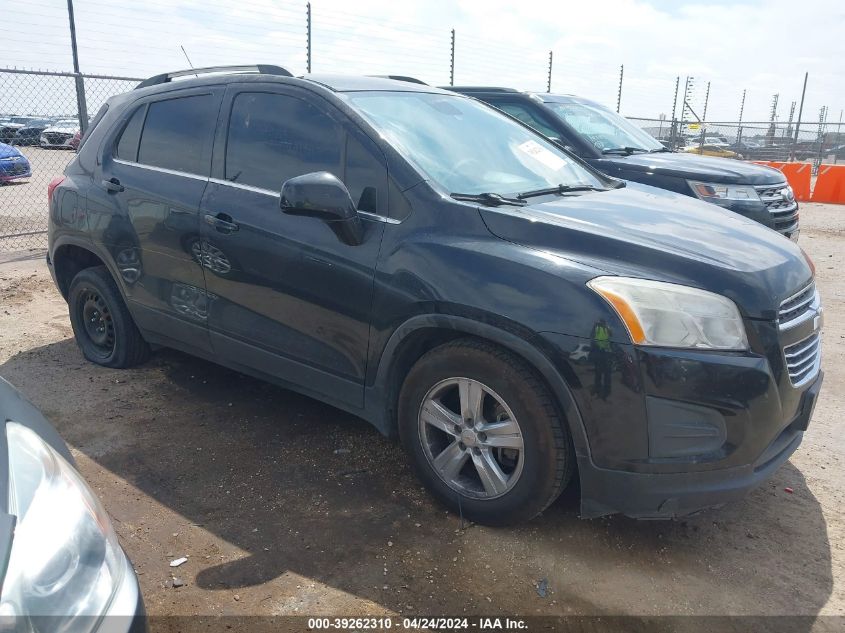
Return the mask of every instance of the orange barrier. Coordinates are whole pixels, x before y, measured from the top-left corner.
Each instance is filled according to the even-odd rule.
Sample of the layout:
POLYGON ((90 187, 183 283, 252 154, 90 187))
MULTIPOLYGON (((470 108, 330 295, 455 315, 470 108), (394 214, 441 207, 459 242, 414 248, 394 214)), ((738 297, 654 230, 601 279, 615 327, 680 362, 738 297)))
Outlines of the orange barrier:
POLYGON ((796 200, 804 202, 811 201, 811 167, 810 163, 798 162, 754 161, 757 164, 768 166, 781 171, 789 184, 793 189, 796 200))
POLYGON ((845 165, 821 165, 819 169, 818 175, 812 195, 811 201, 816 202, 840 204, 845 204, 845 165))

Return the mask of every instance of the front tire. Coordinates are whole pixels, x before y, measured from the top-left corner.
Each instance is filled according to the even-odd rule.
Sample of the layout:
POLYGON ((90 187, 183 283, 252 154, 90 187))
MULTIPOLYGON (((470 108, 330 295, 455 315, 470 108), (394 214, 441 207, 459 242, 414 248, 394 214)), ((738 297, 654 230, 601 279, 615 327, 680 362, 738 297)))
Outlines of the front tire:
POLYGON ((399 427, 400 437, 418 475, 429 490, 449 509, 477 523, 496 526, 513 524, 533 518, 554 501, 570 481, 574 468, 574 454, 569 434, 548 389, 528 364, 504 349, 478 339, 460 339, 440 346, 427 353, 413 366, 404 383, 399 398, 399 427))
POLYGON ((150 349, 134 322, 113 279, 104 265, 81 270, 71 282, 68 297, 70 319, 77 343, 86 359, 103 366, 115 368, 127 368, 143 363, 149 358, 150 349))

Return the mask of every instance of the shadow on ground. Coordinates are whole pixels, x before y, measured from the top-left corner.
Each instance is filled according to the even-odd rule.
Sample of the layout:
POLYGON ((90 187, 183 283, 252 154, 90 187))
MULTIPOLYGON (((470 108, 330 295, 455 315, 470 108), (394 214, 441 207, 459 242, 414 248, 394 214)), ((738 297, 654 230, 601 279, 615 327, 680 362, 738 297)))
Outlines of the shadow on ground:
MULTIPOLYGON (((70 339, 19 353, 0 367, 0 372, 34 401, 73 447, 177 514, 223 541, 192 554, 184 596, 219 590, 251 591, 290 572, 398 612, 532 614, 817 614, 832 592, 831 552, 822 511, 799 470, 789 464, 746 500, 681 522, 638 522, 619 517, 589 521, 577 519, 577 498, 571 491, 536 520, 513 529, 462 528, 461 521, 431 501, 407 467, 401 449, 359 419, 305 397, 176 352, 160 351, 146 366, 130 371, 107 370, 85 362, 70 339), (219 559, 229 543, 249 554, 235 560, 219 559), (547 579, 550 592, 541 597, 534 583, 547 579)), ((172 551, 164 545, 170 525, 148 526, 146 540, 126 544, 137 564, 158 578, 141 577, 145 592, 171 596, 160 582, 170 574, 160 560, 172 551)), ((110 513, 131 516, 136 494, 111 497, 108 481, 99 488, 110 513)), ((288 612, 277 587, 268 603, 255 598, 254 612, 288 612)), ((336 613, 332 604, 306 604, 302 612, 336 613)))

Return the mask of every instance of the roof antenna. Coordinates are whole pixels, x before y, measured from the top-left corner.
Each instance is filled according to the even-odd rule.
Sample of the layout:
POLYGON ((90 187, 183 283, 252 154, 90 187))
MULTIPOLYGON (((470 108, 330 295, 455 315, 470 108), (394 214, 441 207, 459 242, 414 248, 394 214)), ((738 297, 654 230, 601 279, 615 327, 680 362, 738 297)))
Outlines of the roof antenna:
MULTIPOLYGON (((194 67, 183 45, 179 45, 188 63, 190 68, 193 69, 194 67)), ((197 76, 198 78, 198 75, 194 75, 197 76)))

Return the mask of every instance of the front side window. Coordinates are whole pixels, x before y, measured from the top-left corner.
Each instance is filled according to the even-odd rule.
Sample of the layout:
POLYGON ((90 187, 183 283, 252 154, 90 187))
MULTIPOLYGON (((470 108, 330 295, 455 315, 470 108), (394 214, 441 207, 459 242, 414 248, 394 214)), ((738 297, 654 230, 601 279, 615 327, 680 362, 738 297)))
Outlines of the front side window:
POLYGON ((331 117, 311 104, 299 98, 282 94, 245 92, 237 95, 233 102, 229 125, 225 163, 225 180, 279 192, 283 183, 290 178, 312 172, 327 171, 342 179, 343 130, 331 117))
POLYGON ((542 136, 522 126, 488 106, 462 96, 435 93, 374 91, 345 93, 341 95, 369 121, 404 157, 432 180, 450 193, 480 194, 485 193, 511 194, 561 185, 587 185, 602 188, 605 182, 600 175, 583 166, 542 136))
POLYGON ((211 95, 197 95, 150 102, 139 143, 138 162, 143 164, 195 174, 207 175, 209 171, 212 141, 217 115, 215 105, 217 100, 211 95))
POLYGON ((632 148, 650 151, 662 150, 663 146, 650 135, 618 114, 598 105, 583 103, 550 101, 545 104, 550 108, 578 133, 599 150, 607 150, 632 148))

